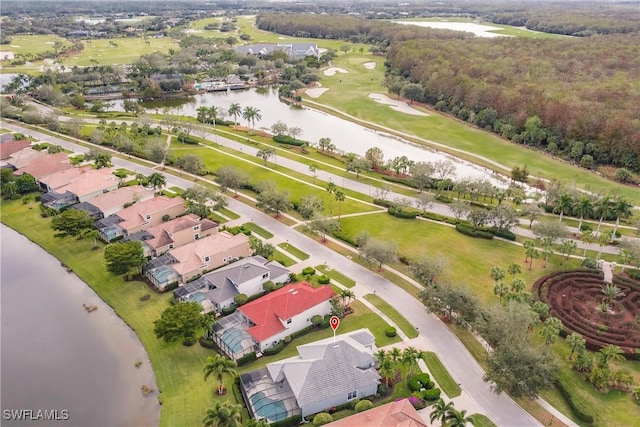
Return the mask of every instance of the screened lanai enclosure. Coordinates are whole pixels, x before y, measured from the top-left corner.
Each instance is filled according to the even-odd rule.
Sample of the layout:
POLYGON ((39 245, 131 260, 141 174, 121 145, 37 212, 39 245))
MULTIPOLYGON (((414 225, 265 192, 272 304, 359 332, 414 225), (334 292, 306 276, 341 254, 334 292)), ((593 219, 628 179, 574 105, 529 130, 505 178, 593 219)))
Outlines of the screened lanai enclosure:
POLYGON ((283 420, 293 416, 301 414, 301 410, 298 405, 294 394, 286 379, 276 382, 273 381, 267 369, 267 367, 240 375, 241 389, 248 408, 253 418, 258 419, 265 419, 269 422, 273 422, 283 420))
POLYGON ((224 352, 232 359, 236 360, 245 355, 252 352, 257 351, 257 344, 249 333, 248 328, 255 325, 251 321, 244 316, 241 312, 237 311, 229 315, 222 318, 216 322, 213 328, 213 339, 224 352))

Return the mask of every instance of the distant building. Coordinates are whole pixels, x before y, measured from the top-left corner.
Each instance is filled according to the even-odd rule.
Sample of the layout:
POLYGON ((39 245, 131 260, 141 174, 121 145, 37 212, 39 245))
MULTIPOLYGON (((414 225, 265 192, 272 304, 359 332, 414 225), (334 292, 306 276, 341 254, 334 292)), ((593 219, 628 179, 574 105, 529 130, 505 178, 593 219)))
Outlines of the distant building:
POLYGON ((265 44, 243 45, 236 46, 234 49, 240 54, 260 56, 269 54, 275 51, 284 51, 289 55, 297 59, 301 59, 308 56, 312 56, 319 59, 320 55, 320 50, 316 43, 279 43, 277 44, 265 44))

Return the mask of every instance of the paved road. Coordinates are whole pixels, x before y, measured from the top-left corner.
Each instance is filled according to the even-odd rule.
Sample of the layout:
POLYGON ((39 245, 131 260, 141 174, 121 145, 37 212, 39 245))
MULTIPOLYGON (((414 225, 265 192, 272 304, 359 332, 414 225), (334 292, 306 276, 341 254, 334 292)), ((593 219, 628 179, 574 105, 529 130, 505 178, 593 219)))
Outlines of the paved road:
MULTIPOLYGON (((229 208, 246 218, 255 222, 305 252, 313 255, 312 262, 319 264, 324 263, 357 280, 359 284, 374 292, 403 314, 418 330, 440 357, 443 363, 452 376, 496 425, 511 427, 537 426, 542 425, 506 395, 497 395, 491 392, 489 385, 482 380, 484 372, 462 344, 437 317, 427 313, 421 303, 403 290, 382 277, 366 269, 267 215, 236 200, 228 198, 229 208)), ((43 141, 53 143, 78 152, 87 152, 87 148, 60 139, 4 122, 2 126, 13 131, 29 134, 43 141)), ((112 161, 114 165, 148 175, 158 170, 123 159, 114 157, 112 161)), ((193 181, 167 174, 167 185, 187 188, 193 185, 193 181)))

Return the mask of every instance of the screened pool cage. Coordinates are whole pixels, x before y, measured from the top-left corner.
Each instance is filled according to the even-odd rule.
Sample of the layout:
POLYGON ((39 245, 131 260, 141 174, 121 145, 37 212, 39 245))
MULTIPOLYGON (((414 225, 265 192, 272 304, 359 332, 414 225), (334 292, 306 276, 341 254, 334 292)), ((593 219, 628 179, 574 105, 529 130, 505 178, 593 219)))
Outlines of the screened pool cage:
POLYGON ((233 359, 236 360, 245 355, 258 350, 257 345, 252 337, 248 332, 248 328, 254 325, 243 315, 237 311, 232 314, 218 320, 213 327, 213 339, 226 354, 233 359))
POLYGON ((283 420, 293 416, 301 414, 301 410, 298 405, 294 394, 286 379, 276 382, 272 380, 266 368, 258 369, 241 375, 240 378, 242 392, 252 417, 258 419, 265 419, 269 422, 273 422, 283 420))

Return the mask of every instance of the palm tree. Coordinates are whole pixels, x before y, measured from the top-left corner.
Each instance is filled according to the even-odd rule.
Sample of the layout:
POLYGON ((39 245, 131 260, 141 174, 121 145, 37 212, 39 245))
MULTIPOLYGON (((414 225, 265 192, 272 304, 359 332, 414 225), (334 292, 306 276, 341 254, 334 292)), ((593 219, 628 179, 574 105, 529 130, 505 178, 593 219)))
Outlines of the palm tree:
POLYGON ((615 285, 611 284, 606 284, 601 287, 601 291, 604 296, 602 301, 609 307, 613 301, 626 295, 615 285))
POLYGON ((576 210, 580 217, 578 231, 581 231, 584 218, 587 217, 591 217, 594 213, 594 206, 592 200, 588 197, 582 196, 579 201, 576 205, 576 210))
POLYGON ((19 190, 17 184, 13 181, 9 181, 2 186, 2 191, 3 195, 7 196, 10 198, 12 197, 19 192, 19 190))
POLYGON ((612 208, 612 212, 616 217, 616 221, 612 236, 612 240, 616 234, 619 226, 620 218, 629 218, 632 214, 633 205, 625 200, 624 198, 620 198, 614 201, 612 208))
POLYGON ((243 119, 247 120, 248 124, 251 124, 252 129, 255 125, 255 120, 259 121, 263 118, 262 117, 258 108, 253 107, 245 107, 245 108, 242 113, 243 119))
POLYGON ((403 350, 402 356, 402 363, 407 366, 407 378, 411 377, 414 369, 418 366, 417 359, 418 351, 413 347, 408 347, 403 350))
POLYGON ((149 176, 147 181, 149 185, 153 186, 154 190, 161 190, 166 184, 166 177, 162 174, 155 172, 149 176))
POLYGON ((238 365, 232 360, 220 355, 213 357, 209 356, 207 359, 207 363, 203 369, 205 376, 205 381, 211 374, 215 375, 219 383, 217 391, 219 395, 223 394, 224 390, 223 380, 225 375, 228 375, 233 378, 237 375, 235 368, 238 365))
POLYGON ((598 363, 599 367, 603 369, 608 369, 609 362, 617 360, 622 360, 624 354, 621 348, 615 345, 609 344, 608 345, 600 349, 598 353, 600 355, 600 359, 598 363))
POLYGON ((393 347, 388 353, 390 359, 396 364, 401 361, 402 355, 402 353, 400 349, 396 347, 393 347))
POLYGON ((611 240, 613 234, 612 230, 607 230, 598 235, 597 240, 599 246, 599 250, 596 259, 600 259, 602 253, 603 247, 607 245, 611 240))
POLYGON ((330 197, 336 192, 336 185, 331 181, 330 181, 327 183, 326 190, 329 194, 329 200, 330 216, 332 216, 332 199, 334 198, 330 197))
POLYGON ((576 333, 573 333, 568 336, 567 335, 566 341, 569 346, 570 346, 571 350, 569 357, 569 360, 572 360, 572 357, 574 353, 577 349, 584 348, 586 342, 584 338, 580 334, 576 333))
POLYGON ((111 157, 109 154, 105 153, 99 153, 94 156, 94 163, 97 169, 105 168, 110 166, 111 157))
MULTIPOLYGON (((590 230, 585 230, 584 232, 583 230, 581 237, 581 241, 585 243, 586 244, 590 244, 594 242, 594 236, 592 231, 590 230)), ((583 259, 586 259, 586 255, 587 247, 585 246, 583 254, 583 259)))
POLYGON ((387 358, 383 359, 379 365, 378 369, 380 376, 385 379, 385 384, 389 387, 389 379, 395 376, 396 370, 396 364, 392 359, 387 357, 387 358))
POLYGON ((507 296, 509 292, 509 287, 505 284, 502 282, 498 282, 494 287, 494 294, 498 296, 499 298, 501 303, 503 302, 503 298, 507 296))
POLYGON ((202 123, 206 123, 208 114, 208 110, 207 107, 203 106, 202 106, 197 109, 197 120, 202 123))
POLYGON ((447 403, 441 398, 433 405, 433 408, 430 414, 430 422, 433 424, 438 419, 443 425, 447 417, 450 412, 455 410, 454 407, 454 403, 451 401, 447 403))
POLYGON ((212 106, 207 109, 207 119, 213 124, 215 129, 215 122, 219 114, 219 110, 216 106, 212 106))
POLYGON ((242 427, 242 418, 241 405, 232 404, 227 401, 223 402, 217 401, 214 407, 207 409, 206 415, 203 419, 203 425, 206 427, 242 427))
POLYGON ((204 337, 208 339, 212 336, 211 335, 212 329, 215 323, 215 319, 211 312, 210 314, 203 315, 202 320, 202 325, 204 329, 204 337))
POLYGON ((343 289, 342 291, 341 289, 340 296, 341 296, 343 301, 343 305, 344 305, 346 309, 348 307, 351 300, 355 298, 355 294, 351 291, 347 289, 343 289))
POLYGON ((473 423, 473 419, 469 416, 466 415, 467 410, 462 410, 458 411, 452 409, 447 415, 443 426, 448 427, 464 427, 468 425, 473 423))
POLYGON ((560 197, 555 200, 553 212, 555 213, 559 212, 560 216, 559 221, 562 222, 563 214, 571 212, 573 208, 574 202, 570 195, 566 194, 562 194, 560 197))
POLYGON ((344 192, 340 190, 336 190, 334 194, 336 201, 337 199, 338 205, 338 220, 340 220, 341 214, 341 205, 344 201, 345 200, 345 196, 344 192))
POLYGON ((240 104, 238 103, 232 103, 229 108, 228 110, 228 114, 234 117, 234 123, 237 123, 237 117, 242 114, 242 110, 240 104))
POLYGON ((511 273, 512 279, 514 278, 516 274, 520 274, 522 271, 521 266, 520 268, 519 264, 513 263, 509 265, 507 270, 510 275, 511 273))
POLYGON ((612 209, 610 196, 606 196, 597 201, 595 208, 595 215, 599 216, 599 220, 597 228, 595 234, 598 235, 600 230, 601 225, 605 217, 608 217, 611 213, 612 209))

